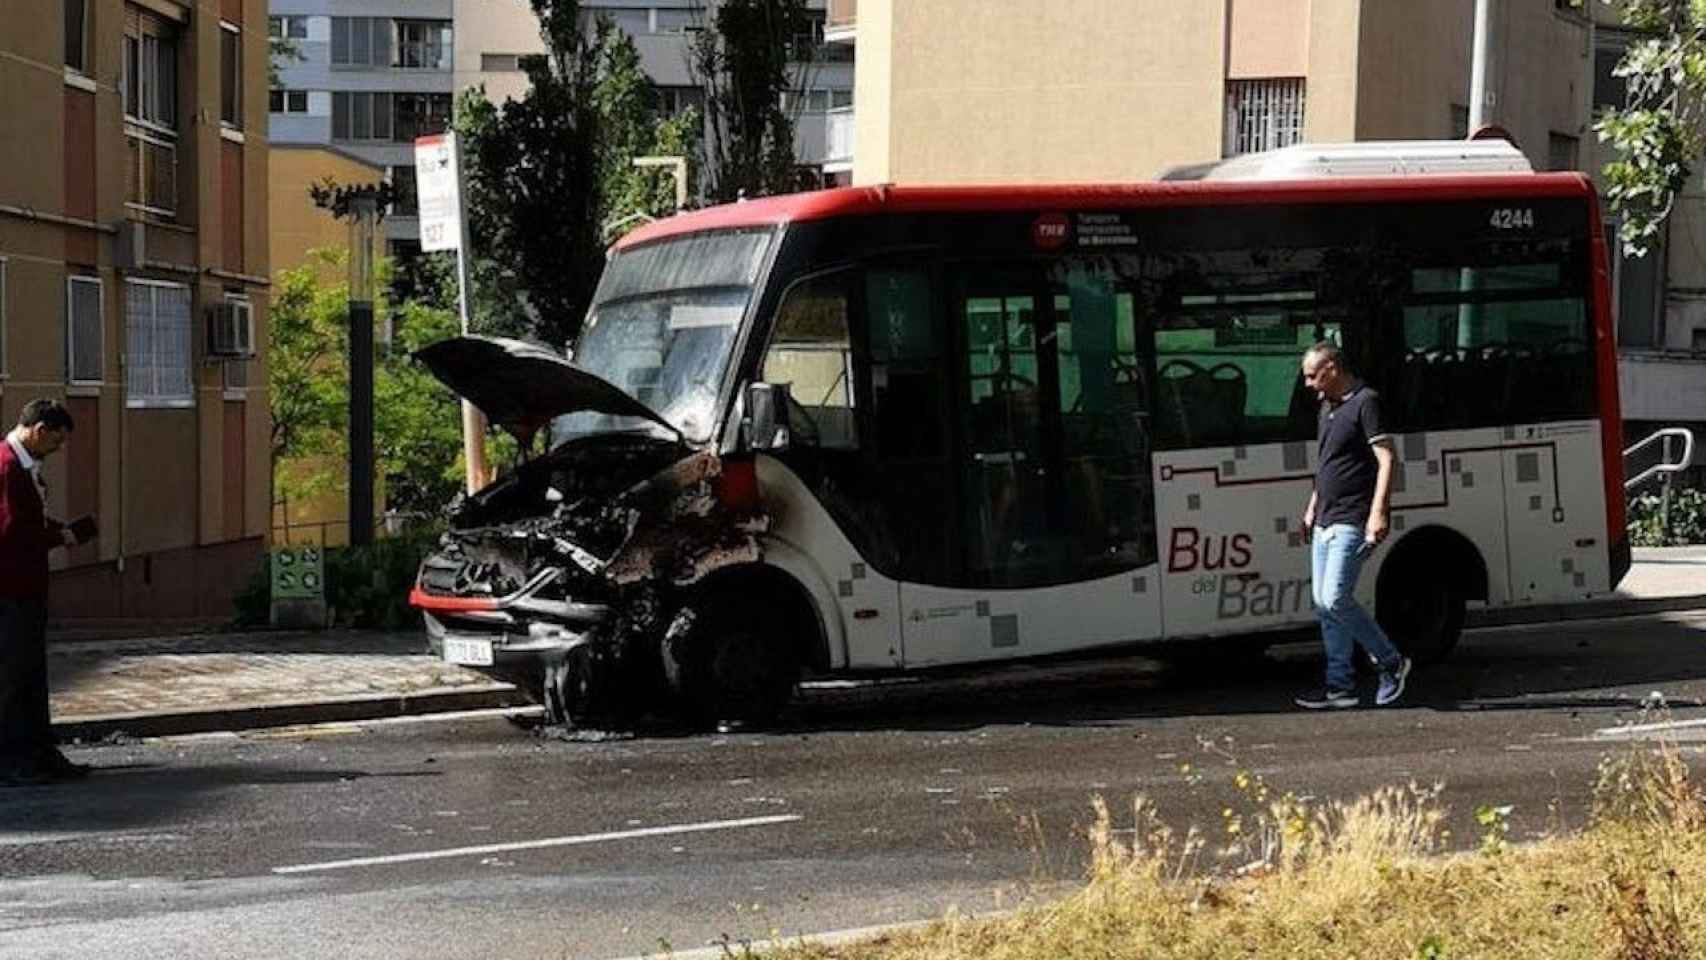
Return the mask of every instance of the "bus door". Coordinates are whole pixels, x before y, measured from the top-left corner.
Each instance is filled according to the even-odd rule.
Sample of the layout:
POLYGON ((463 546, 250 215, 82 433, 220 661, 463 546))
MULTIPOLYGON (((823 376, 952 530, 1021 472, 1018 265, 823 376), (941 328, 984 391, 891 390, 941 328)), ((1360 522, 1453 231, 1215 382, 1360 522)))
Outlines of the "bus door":
POLYGON ((1139 356, 1133 300, 1107 262, 1067 259, 1048 264, 950 264, 947 268, 949 322, 955 332, 952 383, 956 432, 954 472, 958 483, 958 555, 952 585, 905 584, 902 589, 904 652, 908 667, 1022 657, 1158 636, 1160 628, 1148 430, 1147 359, 1139 356))

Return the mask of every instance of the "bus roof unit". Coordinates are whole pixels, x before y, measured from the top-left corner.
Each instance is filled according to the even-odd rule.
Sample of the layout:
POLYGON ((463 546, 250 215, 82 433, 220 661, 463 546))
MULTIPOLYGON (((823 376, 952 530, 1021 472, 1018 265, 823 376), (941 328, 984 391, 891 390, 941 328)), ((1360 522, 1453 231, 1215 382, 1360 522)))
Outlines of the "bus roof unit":
POLYGON ((1270 151, 1248 154, 1213 163, 1175 168, 1163 173, 1162 180, 1296 180, 1357 177, 1533 173, 1532 167, 1523 153, 1508 141, 1498 139, 1452 141, 1379 141, 1327 144, 1302 144, 1270 151))

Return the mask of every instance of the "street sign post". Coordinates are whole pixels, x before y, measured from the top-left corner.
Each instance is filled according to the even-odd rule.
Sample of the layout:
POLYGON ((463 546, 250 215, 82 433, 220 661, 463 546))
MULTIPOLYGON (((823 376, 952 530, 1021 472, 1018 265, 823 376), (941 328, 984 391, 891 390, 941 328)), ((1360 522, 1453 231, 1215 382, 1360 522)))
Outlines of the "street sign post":
MULTIPOLYGON (((455 250, 457 254, 459 309, 462 334, 468 334, 471 285, 469 261, 469 236, 462 184, 462 168, 460 148, 455 132, 442 133, 415 139, 416 184, 422 252, 455 250)), ((485 417, 465 399, 462 403, 463 434, 467 492, 471 493, 483 486, 487 479, 484 443, 485 417)))

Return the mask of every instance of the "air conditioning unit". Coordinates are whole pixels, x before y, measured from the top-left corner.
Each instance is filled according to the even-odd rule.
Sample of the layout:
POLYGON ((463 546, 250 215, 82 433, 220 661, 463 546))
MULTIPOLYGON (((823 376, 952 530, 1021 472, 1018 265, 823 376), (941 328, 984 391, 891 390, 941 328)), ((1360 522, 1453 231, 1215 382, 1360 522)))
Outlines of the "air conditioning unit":
POLYGON ((214 358, 246 358, 255 356, 252 304, 241 300, 226 300, 215 304, 208 310, 207 347, 208 356, 214 358))

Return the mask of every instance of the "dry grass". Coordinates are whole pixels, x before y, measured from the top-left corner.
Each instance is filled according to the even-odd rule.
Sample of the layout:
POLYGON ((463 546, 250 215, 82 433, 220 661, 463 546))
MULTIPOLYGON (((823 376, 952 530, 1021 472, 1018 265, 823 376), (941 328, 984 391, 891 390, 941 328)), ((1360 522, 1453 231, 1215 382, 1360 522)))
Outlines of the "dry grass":
POLYGON ((986 920, 951 916, 926 928, 852 946, 778 945, 763 954, 793 960, 1015 960, 1197 958, 1417 958, 1423 960, 1530 957, 1659 960, 1706 957, 1706 796, 1693 784, 1674 744, 1647 744, 1602 763, 1591 824, 1580 833, 1518 847, 1503 842, 1505 808, 1478 809, 1483 841, 1479 852, 1439 857, 1443 830, 1438 788, 1389 788, 1348 803, 1317 805, 1271 791, 1258 777, 1238 774, 1245 810, 1227 809, 1212 842, 1204 831, 1172 832, 1142 798, 1119 819, 1097 798, 1088 881, 1082 890, 1064 900, 986 920), (1247 865, 1232 876, 1205 878, 1199 862, 1206 851, 1247 865))

